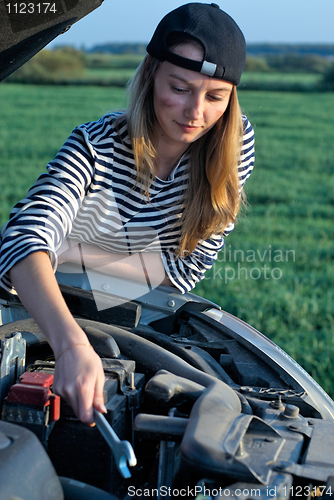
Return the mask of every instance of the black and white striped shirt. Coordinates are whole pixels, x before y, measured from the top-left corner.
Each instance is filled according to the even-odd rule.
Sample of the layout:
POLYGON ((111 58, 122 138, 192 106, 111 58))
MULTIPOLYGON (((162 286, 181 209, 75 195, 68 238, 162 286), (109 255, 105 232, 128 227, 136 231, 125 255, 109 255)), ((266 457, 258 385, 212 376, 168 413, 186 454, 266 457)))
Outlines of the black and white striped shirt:
MULTIPOLYGON (((57 266, 57 252, 66 238, 95 245, 109 252, 129 254, 144 251, 160 252, 164 267, 172 283, 183 292, 191 290, 204 276, 205 271, 211 268, 225 241, 223 235, 214 235, 209 239, 200 242, 190 256, 175 258, 180 232, 179 221, 183 195, 187 187, 188 179, 189 157, 184 155, 166 181, 155 178, 150 188, 150 201, 144 199, 140 182, 136 183, 137 172, 125 119, 115 131, 114 122, 121 115, 114 113, 105 116, 96 122, 90 122, 76 128, 54 159, 47 167, 48 172, 41 175, 26 197, 13 208, 9 221, 2 230, 1 237, 0 270, 1 286, 15 293, 6 273, 15 264, 35 251, 48 251, 54 270, 57 266)), ((244 134, 241 160, 238 171, 242 186, 253 169, 254 157, 254 133, 249 121, 244 116, 244 134)), ((234 227, 232 223, 225 229, 225 234, 230 233, 234 227)))

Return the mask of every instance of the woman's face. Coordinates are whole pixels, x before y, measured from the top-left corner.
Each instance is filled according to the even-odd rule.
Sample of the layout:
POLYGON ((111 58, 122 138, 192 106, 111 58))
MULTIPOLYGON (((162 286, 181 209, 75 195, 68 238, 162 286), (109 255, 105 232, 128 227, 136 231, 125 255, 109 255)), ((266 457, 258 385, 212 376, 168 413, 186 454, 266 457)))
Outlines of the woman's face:
MULTIPOLYGON (((183 146, 184 150, 191 144, 210 130, 224 113, 228 105, 233 85, 228 82, 207 76, 197 72, 185 69, 164 60, 158 68, 154 81, 154 108, 158 124, 159 144, 164 143, 168 146, 183 146)), ((177 46, 174 50, 178 55, 195 60, 203 61, 203 52, 197 45, 188 43, 177 46)))

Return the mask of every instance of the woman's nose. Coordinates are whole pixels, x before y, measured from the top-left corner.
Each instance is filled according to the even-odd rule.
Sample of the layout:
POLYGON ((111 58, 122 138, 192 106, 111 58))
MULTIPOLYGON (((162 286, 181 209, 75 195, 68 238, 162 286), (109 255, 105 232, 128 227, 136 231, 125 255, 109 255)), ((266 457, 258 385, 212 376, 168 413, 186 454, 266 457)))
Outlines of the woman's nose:
POLYGON ((190 119, 195 120, 199 120, 203 115, 203 101, 200 96, 191 96, 188 101, 187 104, 185 111, 185 116, 190 119))

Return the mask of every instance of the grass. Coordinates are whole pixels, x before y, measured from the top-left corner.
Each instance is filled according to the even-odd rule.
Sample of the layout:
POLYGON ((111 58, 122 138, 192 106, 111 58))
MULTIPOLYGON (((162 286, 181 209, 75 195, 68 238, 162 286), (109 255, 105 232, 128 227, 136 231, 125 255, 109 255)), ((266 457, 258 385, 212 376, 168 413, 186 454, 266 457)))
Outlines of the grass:
POLYGON ((249 90, 276 90, 287 91, 291 90, 300 91, 315 91, 319 85, 320 86, 323 76, 322 74, 305 73, 263 72, 244 72, 241 79, 240 89, 249 90))
MULTIPOLYGON (((333 396, 334 319, 333 298, 334 271, 333 267, 334 211, 334 161, 332 153, 334 93, 244 92, 240 91, 241 105, 253 124, 256 135, 256 167, 247 184, 248 207, 239 217, 239 222, 232 234, 226 239, 225 251, 221 252, 214 267, 196 288, 195 293, 206 297, 252 325, 276 342, 292 356, 333 396)), ((14 203, 20 199, 56 153, 73 128, 80 123, 98 118, 109 110, 123 108, 125 104, 124 89, 92 86, 64 87, 17 85, 0 85, 1 116, 0 122, 0 223, 5 222, 14 203)))
POLYGON ((125 105, 125 93, 123 89, 116 88, 94 87, 51 86, 9 85, 0 85, 1 114, 0 119, 0 173, 0 224, 3 225, 7 219, 10 210, 17 201, 24 196, 27 190, 38 176, 45 168, 46 164, 53 158, 74 127, 81 123, 97 119, 112 109, 123 109, 125 105))
MULTIPOLYGON (((314 90, 316 85, 320 83, 322 79, 322 75, 309 73, 308 74, 292 73, 258 72, 246 72, 242 74, 241 88, 247 90, 253 90, 264 89, 262 90, 278 89, 289 90, 289 88, 300 90, 314 90)), ((108 67, 88 67, 81 78, 82 82, 97 82, 99 85, 104 84, 110 84, 120 86, 125 86, 127 82, 132 76, 134 72, 134 68, 121 68, 112 64, 108 67)))

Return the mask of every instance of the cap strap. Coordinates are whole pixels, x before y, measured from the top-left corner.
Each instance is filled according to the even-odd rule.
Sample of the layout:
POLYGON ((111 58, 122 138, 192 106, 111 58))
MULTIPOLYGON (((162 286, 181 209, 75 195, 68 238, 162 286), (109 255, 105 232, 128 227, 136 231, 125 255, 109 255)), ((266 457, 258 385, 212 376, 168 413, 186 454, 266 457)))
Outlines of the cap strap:
POLYGON ((164 59, 170 62, 171 63, 184 68, 198 72, 201 72, 202 62, 193 60, 188 58, 185 58, 165 49, 164 54, 164 59))
POLYGON ((206 61, 202 62, 183 57, 170 51, 165 50, 163 54, 163 59, 160 60, 166 60, 175 65, 194 71, 199 72, 208 76, 213 77, 219 78, 223 78, 226 69, 222 66, 217 66, 216 64, 206 61))

